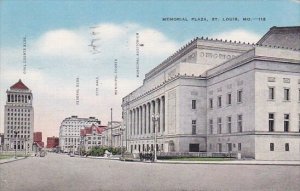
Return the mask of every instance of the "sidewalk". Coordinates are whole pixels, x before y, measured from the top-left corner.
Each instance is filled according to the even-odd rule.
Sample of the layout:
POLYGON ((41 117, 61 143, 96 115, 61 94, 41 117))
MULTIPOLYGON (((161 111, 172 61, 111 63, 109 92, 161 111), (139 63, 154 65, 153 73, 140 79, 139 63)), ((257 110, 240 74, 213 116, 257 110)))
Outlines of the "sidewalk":
POLYGON ((16 159, 13 157, 6 159, 2 159, 0 160, 0 164, 2 164, 16 161, 21 160, 27 158, 25 157, 17 157, 16 159))
POLYGON ((241 160, 223 161, 184 161, 166 160, 158 160, 157 163, 166 164, 207 164, 226 165, 271 165, 290 166, 300 166, 300 161, 269 161, 251 160, 241 160))
MULTIPOLYGON (((157 160, 156 164, 157 163, 162 164, 203 164, 222 165, 268 165, 287 166, 300 166, 300 161, 271 161, 257 160, 253 160, 250 159, 246 160, 240 160, 220 161, 186 161, 166 160, 157 160)), ((104 157, 100 157, 92 156, 84 157, 76 156, 74 157, 82 158, 93 159, 112 160, 120 160, 119 157, 120 156, 104 157)), ((141 162, 139 161, 133 161, 136 162, 141 162)), ((148 162, 143 162, 146 163, 150 163, 148 162)))

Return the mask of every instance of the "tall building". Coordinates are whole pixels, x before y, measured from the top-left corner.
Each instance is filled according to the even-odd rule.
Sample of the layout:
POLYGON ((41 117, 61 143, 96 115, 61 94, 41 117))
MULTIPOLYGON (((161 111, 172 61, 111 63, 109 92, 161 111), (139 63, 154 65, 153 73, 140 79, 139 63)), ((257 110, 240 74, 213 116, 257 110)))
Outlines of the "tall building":
POLYGON ((79 149, 80 141, 80 130, 86 128, 84 127, 89 127, 94 124, 96 125, 100 125, 102 121, 100 121, 94 117, 84 118, 79 118, 76 116, 70 116, 72 117, 65 118, 62 122, 60 127, 59 136, 59 145, 62 151, 65 152, 75 151, 79 149))
POLYGON ((4 134, 2 133, 0 133, 0 151, 3 151, 4 147, 4 134))
POLYGON ((56 137, 52 136, 54 137, 47 137, 47 143, 46 148, 57 148, 55 147, 59 146, 59 139, 60 138, 56 137))
POLYGON ((272 27, 268 33, 256 44, 204 38, 196 38, 183 47, 159 65, 146 74, 143 85, 123 98, 122 106, 124 123, 126 130, 129 151, 138 150, 142 151, 154 148, 154 132, 156 128, 156 149, 161 152, 197 152, 220 153, 241 153, 242 157, 248 157, 260 160, 300 160, 300 53, 299 49, 300 39, 300 26, 296 27, 272 27))
POLYGON ((11 86, 9 90, 6 91, 7 95, 7 98, 4 113, 4 137, 5 141, 4 146, 5 150, 24 150, 24 149, 28 150, 32 150, 33 139, 34 123, 34 112, 32 102, 33 102, 33 98, 31 90, 20 80, 18 82, 11 86))

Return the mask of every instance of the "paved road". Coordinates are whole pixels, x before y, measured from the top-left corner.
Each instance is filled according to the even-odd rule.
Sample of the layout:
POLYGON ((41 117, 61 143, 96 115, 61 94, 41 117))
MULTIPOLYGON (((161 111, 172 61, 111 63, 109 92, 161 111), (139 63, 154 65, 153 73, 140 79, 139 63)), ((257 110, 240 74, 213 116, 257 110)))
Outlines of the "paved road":
POLYGON ((0 165, 0 191, 62 191, 66 190, 75 191, 91 191, 114 190, 123 190, 136 191, 147 190, 151 191, 160 190, 203 190, 207 191, 228 190, 290 190, 299 190, 300 186, 300 166, 266 166, 260 165, 256 166, 252 165, 216 165, 194 164, 162 164, 126 162, 96 159, 78 158, 70 157, 66 155, 53 154, 49 154, 43 158, 30 158, 0 165))

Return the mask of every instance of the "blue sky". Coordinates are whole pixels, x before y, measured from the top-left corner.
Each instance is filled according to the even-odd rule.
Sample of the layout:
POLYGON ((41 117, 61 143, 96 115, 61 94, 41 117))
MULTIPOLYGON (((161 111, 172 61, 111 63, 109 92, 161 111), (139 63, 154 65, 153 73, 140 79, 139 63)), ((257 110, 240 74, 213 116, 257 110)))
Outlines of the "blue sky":
POLYGON ((206 35, 235 27, 242 27, 260 33, 264 33, 271 26, 294 25, 298 23, 300 15, 299 10, 300 5, 290 0, 281 0, 261 1, 257 0, 247 1, 238 1, 236 0, 224 2, 215 0, 211 1, 148 1, 85 1, 67 0, 37 1, 5 0, 0 3, 1 9, 1 34, 6 38, 2 38, 2 43, 6 45, 18 43, 18 39, 27 34, 33 37, 40 35, 46 31, 55 29, 64 28, 72 29, 83 26, 89 26, 97 23, 106 22, 120 23, 127 22, 134 22, 142 24, 149 27, 154 27, 167 34, 172 38, 180 40, 200 35, 206 35), (232 22, 228 23, 224 22, 217 24, 213 23, 173 22, 161 22, 161 17, 238 17, 266 17, 267 21, 262 23, 254 22, 232 22))
MULTIPOLYGON (((0 43, 1 57, 0 84, 1 96, 0 103, 2 108, 5 104, 5 91, 20 78, 32 89, 34 95, 35 121, 35 130, 44 132, 44 136, 57 136, 60 123, 64 118, 73 115, 78 115, 82 117, 95 116, 101 119, 104 125, 110 119, 110 106, 114 109, 114 120, 121 120, 121 98, 142 84, 144 74, 168 57, 188 41, 198 36, 225 38, 229 40, 237 40, 255 43, 271 26, 287 26, 300 25, 300 3, 296 0, 284 0, 220 1, 216 0, 208 1, 178 1, 113 1, 45 0, 41 1, 3 0, 0 3, 0 43), (91 37, 89 26, 99 25, 97 38, 101 39, 98 45, 102 53, 98 55, 91 55, 88 45, 91 37), (140 41, 146 45, 140 48, 140 78, 135 77, 135 32, 140 32, 140 41), (22 37, 27 35, 27 72, 25 76, 22 72, 22 37), (114 58, 118 58, 118 96, 113 95, 114 82, 113 63, 114 58), (236 17, 240 19, 244 17, 257 18, 266 18, 266 21, 221 21, 227 17, 236 17), (80 106, 75 105, 75 78, 80 76, 80 106), (165 17, 186 18, 190 21, 161 21, 165 17), (99 96, 95 96, 95 79, 98 75, 100 81, 99 96), (192 17, 196 18, 207 17, 208 22, 191 21, 192 17), (220 20, 214 23, 209 20, 214 16, 220 20)), ((0 132, 3 132, 3 109, 1 109, 0 116, 0 132)))

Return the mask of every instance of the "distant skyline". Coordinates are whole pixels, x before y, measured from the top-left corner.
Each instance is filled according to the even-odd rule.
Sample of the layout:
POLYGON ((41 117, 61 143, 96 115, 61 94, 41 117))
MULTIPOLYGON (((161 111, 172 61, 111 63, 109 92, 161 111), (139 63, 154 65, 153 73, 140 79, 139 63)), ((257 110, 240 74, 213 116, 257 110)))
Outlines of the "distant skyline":
POLYGON ((176 0, 172 1, 80 1, 67 0, 63 1, 54 0, 50 1, 36 1, 2 0, 0 4, 0 90, 0 132, 4 131, 3 121, 6 96, 6 90, 20 79, 32 90, 35 115, 35 131, 43 131, 43 142, 49 136, 58 136, 60 124, 64 118, 74 115, 81 117, 88 117, 93 116, 101 120, 104 126, 110 119, 110 108, 113 107, 113 120, 121 121, 121 99, 143 83, 144 75, 172 54, 186 43, 196 37, 222 38, 223 39, 254 43, 273 26, 293 26, 300 25, 300 4, 298 0, 228 1, 180 1, 176 0), (97 26, 95 38, 100 39, 95 43, 102 53, 93 55, 89 46, 91 38, 91 26, 97 26), (140 60, 139 64, 140 78, 136 78, 136 33, 139 33, 139 42, 145 46, 140 46, 140 60), (23 39, 25 35, 27 40, 26 61, 26 74, 23 74, 22 51, 23 39), (117 78, 118 95, 114 95, 115 76, 114 69, 114 59, 118 59, 117 78), (79 76, 79 105, 76 105, 76 80, 79 76), (163 18, 179 18, 186 19, 189 21, 163 21, 163 18), (96 96, 96 77, 99 77, 99 96, 96 96), (265 21, 261 20, 243 21, 242 18, 265 18, 265 21), (225 18, 238 18, 240 21, 221 21, 225 18), (207 18, 209 21, 193 21, 192 18, 207 18), (218 18, 218 21, 211 21, 212 18, 218 18))

